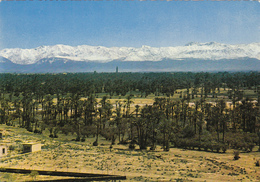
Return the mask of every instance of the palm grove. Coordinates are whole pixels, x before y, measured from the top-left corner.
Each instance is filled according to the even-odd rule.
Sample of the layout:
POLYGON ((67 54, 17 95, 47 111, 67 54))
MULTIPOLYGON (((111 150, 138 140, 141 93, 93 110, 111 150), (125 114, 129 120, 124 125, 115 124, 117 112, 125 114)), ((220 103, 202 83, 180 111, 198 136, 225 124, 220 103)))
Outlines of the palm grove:
POLYGON ((75 140, 83 142, 89 137, 95 137, 94 146, 98 145, 100 136, 110 140, 112 146, 117 141, 121 144, 128 144, 130 149, 137 148, 154 150, 160 144, 166 152, 171 147, 175 147, 220 152, 224 152, 229 148, 252 151, 255 146, 260 144, 260 135, 259 106, 260 92, 259 88, 260 82, 260 74, 256 72, 231 73, 227 72, 213 73, 188 73, 84 73, 52 74, 0 74, 1 105, 0 110, 0 122, 7 125, 25 128, 29 131, 40 134, 46 129, 49 133, 49 137, 56 138, 61 134, 75 135, 75 140), (134 103, 135 98, 145 98, 147 97, 155 98, 153 104, 147 104, 139 105, 134 103))

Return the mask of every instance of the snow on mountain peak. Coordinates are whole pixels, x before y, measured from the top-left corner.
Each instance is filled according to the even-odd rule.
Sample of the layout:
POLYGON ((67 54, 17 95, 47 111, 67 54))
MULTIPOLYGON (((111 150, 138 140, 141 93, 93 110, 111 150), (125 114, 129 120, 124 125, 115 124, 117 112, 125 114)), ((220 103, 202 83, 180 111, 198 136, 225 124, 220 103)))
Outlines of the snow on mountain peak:
POLYGON ((214 42, 200 43, 198 42, 190 42, 184 46, 222 46, 225 45, 220 43, 214 42))
POLYGON ((52 46, 42 46, 32 49, 22 49, 18 48, 10 49, 5 49, 0 51, 0 56, 4 57, 15 63, 20 64, 32 64, 37 62, 43 59, 50 58, 62 58, 70 60, 79 61, 91 61, 108 62, 113 60, 132 61, 160 61, 164 59, 183 59, 187 58, 206 59, 211 59, 215 60, 224 59, 232 59, 246 57, 260 59, 260 43, 242 44, 235 45, 223 44, 215 42, 202 43, 194 42, 190 42, 184 46, 170 47, 151 47, 145 45, 139 48, 129 47, 112 47, 94 46, 82 45, 74 47, 60 44, 52 46))
POLYGON ((190 42, 184 45, 187 46, 192 46, 197 45, 197 46, 201 43, 195 42, 190 42))

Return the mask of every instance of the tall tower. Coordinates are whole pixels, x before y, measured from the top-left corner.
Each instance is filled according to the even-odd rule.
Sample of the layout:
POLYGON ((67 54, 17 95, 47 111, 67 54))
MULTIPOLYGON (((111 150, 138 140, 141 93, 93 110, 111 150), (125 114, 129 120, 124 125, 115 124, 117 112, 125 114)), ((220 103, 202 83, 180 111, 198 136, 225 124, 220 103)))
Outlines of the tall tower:
POLYGON ((118 65, 116 68, 116 73, 118 73, 118 65))

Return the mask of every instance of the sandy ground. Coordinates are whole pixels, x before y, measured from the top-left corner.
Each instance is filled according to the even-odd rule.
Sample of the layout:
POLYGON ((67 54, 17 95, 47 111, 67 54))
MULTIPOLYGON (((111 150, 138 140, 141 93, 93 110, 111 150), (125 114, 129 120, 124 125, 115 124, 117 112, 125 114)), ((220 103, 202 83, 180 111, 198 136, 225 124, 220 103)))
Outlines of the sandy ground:
MULTIPOLYGON (((0 158, 0 168, 8 167, 29 169, 34 170, 50 170, 94 173, 120 175, 128 176, 126 181, 217 181, 260 181, 260 167, 255 166, 256 159, 260 159, 260 152, 255 152, 259 147, 255 147, 254 151, 250 153, 240 153, 240 160, 233 160, 233 150, 229 150, 224 154, 213 153, 200 151, 185 150, 173 148, 168 152, 162 151, 161 147, 157 146, 156 152, 135 150, 134 151, 128 150, 128 146, 120 145, 114 145, 112 150, 109 150, 110 142, 101 138, 98 147, 91 146, 95 138, 90 138, 83 142, 70 141, 76 136, 61 136, 57 139, 51 139, 44 135, 30 133, 21 128, 9 127, 2 125, 0 128, 4 130, 4 137, 0 143, 15 146, 20 146, 21 143, 28 142, 39 142, 43 144, 42 151, 33 153, 19 154, 19 147, 9 153, 6 157, 0 158)), ((0 181, 21 181, 32 180, 33 176, 16 174, 0 173, 0 181)), ((39 176, 35 176, 37 180, 50 179, 58 179, 58 177, 39 176)))

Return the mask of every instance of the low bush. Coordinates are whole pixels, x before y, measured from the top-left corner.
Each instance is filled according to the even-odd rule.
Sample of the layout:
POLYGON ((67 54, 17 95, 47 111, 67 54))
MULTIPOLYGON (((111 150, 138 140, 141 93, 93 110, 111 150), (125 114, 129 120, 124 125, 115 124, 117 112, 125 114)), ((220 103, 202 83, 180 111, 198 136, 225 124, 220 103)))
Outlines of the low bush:
POLYGON ((233 152, 234 156, 234 160, 238 160, 240 158, 239 154, 241 153, 237 150, 236 150, 233 152))
POLYGON ((93 141, 93 146, 98 146, 98 142, 96 140, 94 143, 93 141))
POLYGON ((75 141, 80 141, 80 137, 78 135, 77 138, 76 137, 75 141))
POLYGON ((257 144, 257 139, 256 134, 248 133, 243 133, 238 132, 234 133, 228 133, 226 139, 227 144, 231 147, 230 148, 237 150, 243 150, 247 152, 251 152, 256 144, 257 144))
POLYGON ((134 150, 135 148, 135 144, 131 143, 129 145, 129 149, 134 150))
POLYGON ((228 147, 227 145, 223 144, 221 148, 223 152, 224 153, 225 153, 228 147))
POLYGON ((14 145, 10 145, 9 148, 10 151, 14 151, 16 147, 14 145))

